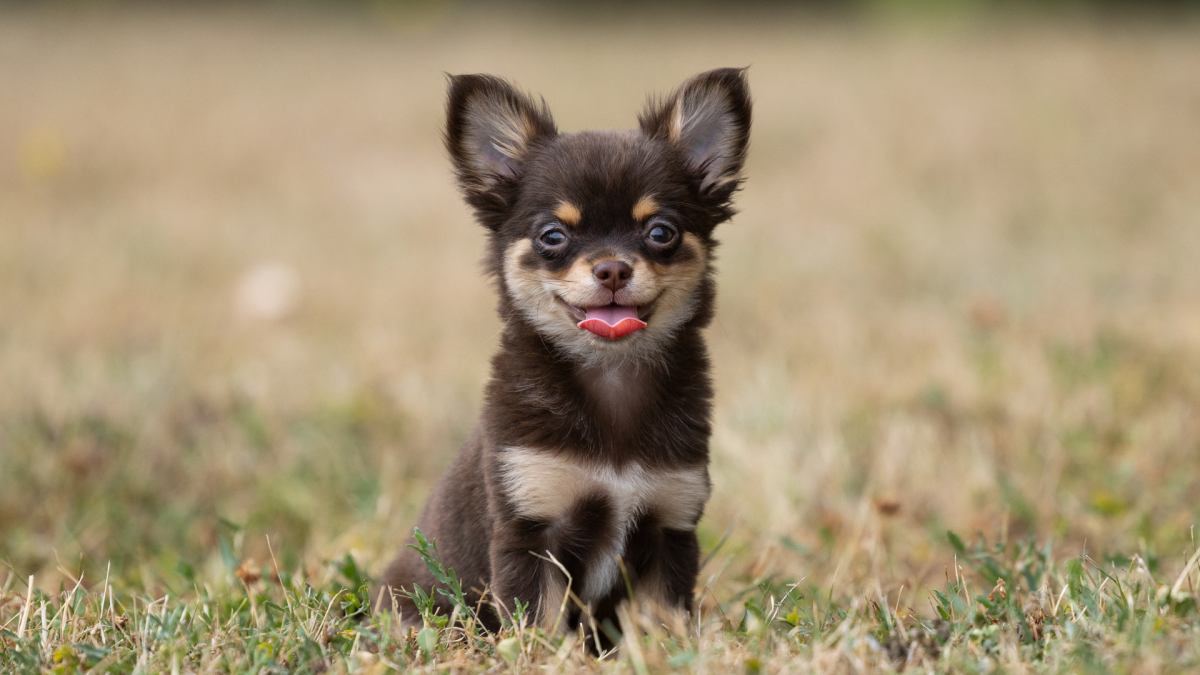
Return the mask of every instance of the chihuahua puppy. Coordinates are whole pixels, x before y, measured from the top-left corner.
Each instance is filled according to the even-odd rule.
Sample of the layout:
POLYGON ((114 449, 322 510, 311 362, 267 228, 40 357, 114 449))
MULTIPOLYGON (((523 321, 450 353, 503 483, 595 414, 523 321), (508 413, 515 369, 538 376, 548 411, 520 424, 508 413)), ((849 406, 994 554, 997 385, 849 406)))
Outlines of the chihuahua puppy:
MULTIPOLYGON (((450 76, 445 139, 463 194, 488 234, 487 271, 496 279, 503 328, 479 425, 429 499, 417 524, 470 591, 469 600, 489 606, 482 619, 494 629, 522 601, 541 626, 554 630, 611 617, 629 590, 658 604, 690 611, 700 558, 695 529, 710 493, 708 469, 712 387, 703 331, 714 315, 713 230, 733 215, 730 199, 741 183, 751 121, 751 103, 744 69, 717 69, 695 76, 664 100, 649 103, 636 130, 558 133, 548 109, 501 80, 487 75, 450 76)), ((407 547, 384 573, 378 610, 400 609, 406 623, 420 620, 406 592, 416 583, 428 592, 437 583, 418 555, 407 547)))

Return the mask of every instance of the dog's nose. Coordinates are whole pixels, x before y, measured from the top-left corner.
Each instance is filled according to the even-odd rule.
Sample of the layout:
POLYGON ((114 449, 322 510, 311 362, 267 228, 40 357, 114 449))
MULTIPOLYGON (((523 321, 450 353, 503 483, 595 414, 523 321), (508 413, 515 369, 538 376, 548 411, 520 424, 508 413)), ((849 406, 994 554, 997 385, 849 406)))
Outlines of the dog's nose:
POLYGON ((605 260, 596 265, 593 269, 594 276, 601 284, 609 289, 614 293, 627 285, 633 271, 631 266, 623 261, 617 260, 605 260))

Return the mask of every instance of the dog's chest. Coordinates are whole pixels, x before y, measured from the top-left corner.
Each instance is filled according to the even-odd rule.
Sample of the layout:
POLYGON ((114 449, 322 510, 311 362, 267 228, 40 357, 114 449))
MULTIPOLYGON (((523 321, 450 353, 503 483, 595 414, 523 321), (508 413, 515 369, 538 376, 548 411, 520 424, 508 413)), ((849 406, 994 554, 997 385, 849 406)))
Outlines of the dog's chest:
POLYGON ((706 466, 662 469, 649 468, 637 462, 630 462, 618 467, 591 462, 532 448, 512 447, 502 451, 500 461, 501 480, 507 497, 519 516, 554 523, 591 504, 602 506, 608 518, 596 534, 595 550, 586 567, 585 579, 576 581, 578 594, 586 601, 594 600, 606 594, 619 579, 618 556, 624 555, 627 541, 633 527, 647 515, 656 527, 684 531, 694 530, 710 491, 706 466))

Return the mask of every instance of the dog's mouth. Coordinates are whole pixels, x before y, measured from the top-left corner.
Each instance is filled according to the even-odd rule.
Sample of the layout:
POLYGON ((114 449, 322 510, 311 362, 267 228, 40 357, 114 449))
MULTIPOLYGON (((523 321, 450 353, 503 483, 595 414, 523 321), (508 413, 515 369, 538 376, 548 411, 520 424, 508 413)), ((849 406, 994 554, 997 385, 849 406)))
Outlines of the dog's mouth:
POLYGON ((556 296, 557 301, 567 308, 571 314, 577 321, 577 326, 600 337, 613 340, 621 338, 646 327, 655 302, 640 306, 612 304, 602 306, 582 308, 573 306, 556 296))

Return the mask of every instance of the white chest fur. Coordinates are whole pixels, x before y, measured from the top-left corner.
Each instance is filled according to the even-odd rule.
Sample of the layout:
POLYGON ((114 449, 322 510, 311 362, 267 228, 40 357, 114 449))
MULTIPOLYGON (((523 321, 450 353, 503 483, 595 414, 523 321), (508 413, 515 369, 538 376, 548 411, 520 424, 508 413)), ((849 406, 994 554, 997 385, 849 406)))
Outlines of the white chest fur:
POLYGON ((520 516, 553 521, 563 516, 580 499, 595 495, 605 495, 611 506, 616 527, 611 541, 603 543, 598 563, 588 570, 584 580, 576 580, 576 591, 584 601, 597 599, 607 593, 618 580, 620 572, 615 559, 624 554, 625 541, 635 520, 646 513, 653 513, 661 527, 688 532, 694 528, 710 492, 706 466, 677 469, 648 469, 639 463, 629 463, 619 468, 557 455, 550 452, 521 447, 510 447, 502 451, 501 460, 502 480, 510 501, 520 516))

